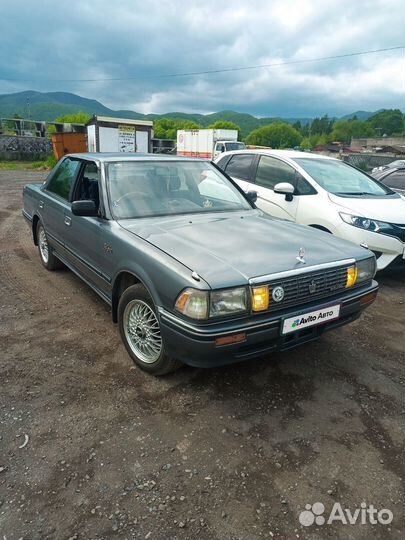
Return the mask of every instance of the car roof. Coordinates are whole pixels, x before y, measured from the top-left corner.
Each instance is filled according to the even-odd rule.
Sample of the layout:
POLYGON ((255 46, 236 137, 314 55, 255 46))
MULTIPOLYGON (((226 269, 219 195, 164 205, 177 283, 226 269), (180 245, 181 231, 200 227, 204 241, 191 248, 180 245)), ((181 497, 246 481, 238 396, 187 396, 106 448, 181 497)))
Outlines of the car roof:
POLYGON ((328 156, 307 152, 292 150, 263 149, 257 148, 259 149, 249 149, 225 152, 219 155, 220 157, 228 155, 241 154, 251 153, 255 154, 266 155, 277 157, 293 159, 302 158, 317 159, 338 160, 328 156))
POLYGON ((377 171, 373 174, 375 175, 374 178, 383 177, 390 175, 394 172, 405 172, 405 166, 399 167, 401 166, 396 166, 398 167, 391 167, 387 169, 384 169, 380 171, 377 171))
POLYGON ((200 158, 193 158, 181 156, 173 156, 165 154, 128 153, 122 153, 118 152, 110 153, 103 153, 74 153, 68 154, 63 157, 71 157, 86 160, 94 160, 100 162, 132 161, 144 161, 148 160, 155 161, 194 161, 207 162, 208 160, 200 158))

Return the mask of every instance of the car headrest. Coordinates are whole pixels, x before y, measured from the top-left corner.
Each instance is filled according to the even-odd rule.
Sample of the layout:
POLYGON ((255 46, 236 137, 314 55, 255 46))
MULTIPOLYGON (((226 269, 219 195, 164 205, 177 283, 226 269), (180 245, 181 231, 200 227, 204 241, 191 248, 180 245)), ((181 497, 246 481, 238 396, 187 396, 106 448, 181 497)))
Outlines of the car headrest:
POLYGON ((170 176, 168 182, 168 191, 180 190, 181 182, 179 177, 177 176, 170 176))

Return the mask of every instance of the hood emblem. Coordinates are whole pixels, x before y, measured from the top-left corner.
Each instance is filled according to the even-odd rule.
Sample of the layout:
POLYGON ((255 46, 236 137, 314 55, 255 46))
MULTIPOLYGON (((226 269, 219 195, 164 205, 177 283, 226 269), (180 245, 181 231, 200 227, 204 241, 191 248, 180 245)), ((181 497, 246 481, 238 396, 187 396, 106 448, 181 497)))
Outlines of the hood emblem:
POLYGON ((306 262, 304 258, 305 254, 305 250, 302 246, 299 250, 298 255, 295 259, 301 263, 305 264, 306 262))

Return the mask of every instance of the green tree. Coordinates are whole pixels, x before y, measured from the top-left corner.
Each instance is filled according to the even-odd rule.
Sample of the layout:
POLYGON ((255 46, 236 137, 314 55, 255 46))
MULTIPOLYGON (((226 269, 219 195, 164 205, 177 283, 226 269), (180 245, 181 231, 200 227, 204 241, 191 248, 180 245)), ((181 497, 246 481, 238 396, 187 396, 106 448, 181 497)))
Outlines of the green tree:
POLYGON ((310 130, 311 134, 327 134, 331 133, 332 129, 333 121, 328 118, 328 115, 325 115, 321 118, 316 118, 312 121, 311 128, 310 130))
POLYGON ((371 137, 375 135, 375 131, 371 124, 360 120, 340 120, 334 123, 332 134, 332 140, 341 142, 350 143, 351 139, 352 138, 371 137))
POLYGON ((77 112, 77 113, 65 115, 59 117, 55 119, 55 122, 60 123, 81 124, 85 124, 93 117, 87 113, 80 111, 77 112))
MULTIPOLYGON (((57 118, 55 120, 56 123, 77 124, 85 124, 93 117, 87 113, 80 111, 76 112, 78 113, 64 115, 57 118)), ((54 125, 48 125, 47 130, 49 135, 56 132, 56 129, 54 125)))
POLYGON ((291 148, 299 145, 302 139, 300 133, 289 124, 278 122, 262 127, 251 132, 246 139, 247 144, 262 146, 268 146, 274 148, 291 148))
POLYGON ((297 131, 301 133, 302 127, 301 122, 299 120, 295 122, 292 125, 297 131))
POLYGON ((381 136, 385 134, 387 135, 398 134, 402 134, 404 131, 404 116, 399 109, 387 109, 389 110, 384 110, 370 117, 367 121, 377 132, 381 136))
POLYGON ((167 139, 176 140, 177 136, 177 131, 181 129, 200 129, 201 126, 195 122, 187 120, 167 118, 162 118, 154 121, 154 134, 156 138, 161 139, 167 139))
POLYGON ((307 137, 303 139, 302 140, 300 144, 300 149, 304 151, 309 150, 311 150, 313 147, 309 138, 307 137))

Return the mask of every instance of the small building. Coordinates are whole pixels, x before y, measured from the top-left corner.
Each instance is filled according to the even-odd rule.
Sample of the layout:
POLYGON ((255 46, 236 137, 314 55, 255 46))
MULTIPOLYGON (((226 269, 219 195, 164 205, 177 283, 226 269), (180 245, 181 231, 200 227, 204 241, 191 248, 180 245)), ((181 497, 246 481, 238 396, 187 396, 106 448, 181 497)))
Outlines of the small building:
POLYGON ((382 137, 356 138, 351 138, 351 148, 355 150, 360 151, 368 150, 375 151, 376 148, 391 146, 405 146, 405 137, 390 137, 384 136, 382 137))
POLYGON ((87 148, 89 152, 131 152, 152 153, 153 121, 148 121, 100 116, 94 116, 86 125, 87 129, 87 148))

